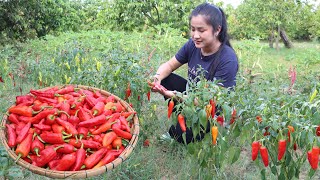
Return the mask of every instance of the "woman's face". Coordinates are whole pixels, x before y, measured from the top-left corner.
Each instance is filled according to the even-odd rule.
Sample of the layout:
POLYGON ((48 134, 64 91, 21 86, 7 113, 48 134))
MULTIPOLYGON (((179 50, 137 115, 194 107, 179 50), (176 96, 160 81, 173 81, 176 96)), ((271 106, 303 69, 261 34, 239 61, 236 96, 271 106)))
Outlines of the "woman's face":
POLYGON ((209 24, 206 23, 205 16, 201 15, 196 15, 198 16, 192 16, 190 23, 191 27, 191 31, 190 32, 192 39, 194 42, 196 47, 199 48, 206 49, 210 49, 215 46, 213 45, 218 42, 217 36, 214 34, 218 32, 213 33, 213 27, 209 24))

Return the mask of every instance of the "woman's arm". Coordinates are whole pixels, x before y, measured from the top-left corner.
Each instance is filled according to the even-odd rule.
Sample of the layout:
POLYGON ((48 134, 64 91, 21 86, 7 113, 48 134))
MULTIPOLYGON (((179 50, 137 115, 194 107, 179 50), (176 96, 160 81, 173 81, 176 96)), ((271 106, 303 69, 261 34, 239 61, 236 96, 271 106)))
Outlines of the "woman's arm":
POLYGON ((160 84, 162 80, 166 78, 168 76, 174 71, 179 68, 182 64, 175 58, 175 56, 168 61, 160 65, 154 77, 154 82, 160 84))

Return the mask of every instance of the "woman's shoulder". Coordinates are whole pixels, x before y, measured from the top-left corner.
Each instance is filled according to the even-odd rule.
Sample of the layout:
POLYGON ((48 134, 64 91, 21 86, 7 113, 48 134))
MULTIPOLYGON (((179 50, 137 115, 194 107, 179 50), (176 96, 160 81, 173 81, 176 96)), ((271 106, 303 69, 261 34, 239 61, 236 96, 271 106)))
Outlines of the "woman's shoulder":
POLYGON ((223 57, 224 57, 230 61, 231 59, 231 61, 233 60, 237 60, 237 56, 234 50, 234 49, 229 46, 225 44, 226 45, 223 45, 222 53, 221 51, 223 57))

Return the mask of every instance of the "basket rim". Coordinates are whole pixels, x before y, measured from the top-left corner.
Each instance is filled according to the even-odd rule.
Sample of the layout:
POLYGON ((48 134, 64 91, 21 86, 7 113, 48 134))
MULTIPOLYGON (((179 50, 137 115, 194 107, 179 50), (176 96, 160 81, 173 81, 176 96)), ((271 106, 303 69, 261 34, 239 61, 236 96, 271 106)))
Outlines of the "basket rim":
MULTIPOLYGON (((120 155, 116 159, 109 163, 101 167, 94 169, 75 171, 61 171, 51 170, 35 166, 27 162, 20 158, 16 163, 17 164, 27 169, 36 174, 37 174, 52 178, 86 178, 99 175, 105 172, 107 172, 115 168, 127 159, 135 147, 137 143, 139 137, 140 129, 139 119, 137 113, 133 117, 133 121, 134 123, 131 129, 132 137, 128 144, 120 155)), ((104 96, 108 96, 113 95, 117 101, 119 101, 126 110, 130 112, 135 110, 125 101, 116 95, 105 90, 90 86, 80 85, 68 84, 66 85, 57 85, 43 88, 38 90, 43 90, 54 87, 58 87, 60 88, 69 85, 79 88, 94 91, 98 91, 104 96)), ((1 128, 0 131, 0 140, 10 157, 15 161, 18 157, 13 150, 9 147, 7 143, 6 132, 6 128, 1 128)), ((6 126, 8 116, 5 113, 1 121, 1 125, 4 127, 6 126)))

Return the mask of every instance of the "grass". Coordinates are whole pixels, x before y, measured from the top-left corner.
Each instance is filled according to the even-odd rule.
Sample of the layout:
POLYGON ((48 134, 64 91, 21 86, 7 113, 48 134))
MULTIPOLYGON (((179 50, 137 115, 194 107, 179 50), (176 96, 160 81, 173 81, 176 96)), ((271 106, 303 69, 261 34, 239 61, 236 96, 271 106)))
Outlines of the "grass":
MULTIPOLYGON (((239 160, 231 165, 224 165, 220 171, 209 170, 201 168, 193 157, 189 154, 187 149, 182 145, 174 141, 160 141, 161 135, 166 133, 172 123, 166 118, 166 109, 165 102, 160 95, 151 93, 151 102, 143 104, 140 119, 140 131, 139 140, 134 150, 128 159, 115 169, 111 171, 96 177, 92 177, 87 179, 240 179, 256 180, 260 178, 260 171, 266 169, 267 179, 277 179, 271 172, 269 168, 264 168, 260 159, 254 162, 251 161, 251 153, 250 145, 242 148, 239 160), (143 142, 146 138, 150 140, 150 147, 143 146, 143 142)), ((16 66, 9 66, 8 70, 15 70, 25 57, 31 61, 35 59, 46 60, 54 56, 69 59, 72 53, 63 55, 58 53, 63 51, 67 52, 71 52, 77 48, 87 50, 89 58, 104 56, 114 47, 113 41, 126 52, 148 55, 155 48, 157 48, 152 57, 150 62, 151 66, 155 69, 162 63, 174 55, 185 40, 180 37, 174 36, 166 38, 156 37, 150 39, 148 34, 133 34, 127 35, 122 33, 100 32, 95 31, 91 32, 85 32, 78 34, 65 34, 58 37, 47 37, 47 41, 41 40, 32 41, 27 44, 22 44, 20 49, 2 47, 2 55, 0 55, 1 60, 5 59, 16 66), (99 46, 96 46, 96 36, 107 40, 99 42, 99 46), (127 38, 133 39, 127 43, 123 41, 127 38), (76 41, 80 37, 83 42, 76 41), (107 41, 108 36, 113 40, 107 41)), ((239 79, 246 78, 251 75, 261 73, 256 80, 259 81, 270 80, 269 78, 277 78, 275 74, 279 74, 287 79, 288 70, 290 66, 296 66, 298 74, 297 79, 297 84, 302 83, 303 81, 312 79, 310 83, 315 83, 320 81, 319 71, 320 59, 320 44, 305 42, 294 43, 294 48, 288 49, 281 47, 279 51, 269 48, 267 43, 256 41, 244 41, 232 41, 234 47, 238 54, 240 66, 239 79)), ((38 87, 37 83, 25 81, 16 78, 17 87, 10 86, 12 80, 5 78, 6 88, 0 88, 0 94, 1 102, 0 107, 2 114, 14 101, 16 95, 20 94, 20 86, 23 93, 28 92, 29 89, 38 87)), ((0 159, 2 176, 9 179, 15 179, 19 178, 30 179, 50 179, 36 174, 15 165, 2 149, 0 159)), ((308 179, 309 166, 306 161, 301 171, 300 179, 308 179)), ((186 78, 186 66, 184 66, 176 72, 186 78)), ((8 71, 2 65, 1 74, 3 77, 8 71)), ((317 171, 313 179, 320 179, 320 173, 317 171)), ((32 79, 37 79, 37 76, 33 75, 32 79)), ((59 78, 56 83, 61 83, 59 78)), ((227 153, 225 158, 229 158, 227 153)), ((255 87, 260 84, 254 84, 255 87)))

